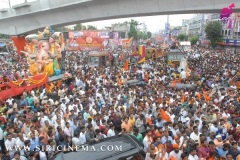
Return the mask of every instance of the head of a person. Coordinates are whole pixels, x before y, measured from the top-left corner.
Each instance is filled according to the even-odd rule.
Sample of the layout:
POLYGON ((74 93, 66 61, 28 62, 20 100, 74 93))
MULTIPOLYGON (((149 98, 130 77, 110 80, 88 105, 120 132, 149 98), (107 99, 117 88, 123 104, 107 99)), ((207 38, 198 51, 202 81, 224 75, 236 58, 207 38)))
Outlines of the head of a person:
POLYGON ((221 142, 222 140, 222 136, 221 135, 217 135, 216 138, 218 142, 221 142))
POLYGON ((14 154, 14 156, 15 160, 20 160, 20 152, 18 151, 17 150, 14 154))
POLYGON ((93 125, 92 124, 88 124, 87 128, 88 130, 88 131, 92 132, 93 130, 93 125))
POLYGON ((172 146, 174 150, 175 153, 179 153, 179 145, 177 144, 173 144, 172 146))
POLYGON ((223 145, 223 149, 224 151, 228 151, 230 149, 230 145, 226 143, 224 144, 223 145))
POLYGON ((198 153, 197 152, 196 148, 192 148, 190 151, 190 153, 193 157, 194 156, 198 153))
POLYGON ((181 159, 184 160, 188 160, 188 157, 186 153, 182 153, 181 155, 181 159))
POLYGON ((10 142, 12 139, 12 134, 10 133, 7 134, 7 138, 10 142))
POLYGON ((227 153, 226 156, 226 160, 233 160, 233 156, 229 153, 227 153))
POLYGON ((125 123, 128 123, 129 118, 127 117, 125 117, 124 120, 125 123))
POLYGON ((147 136, 150 136, 148 137, 152 136, 152 134, 151 130, 147 130, 147 133, 146 131, 147 136))
POLYGON ((193 126, 193 132, 196 134, 198 134, 198 126, 193 126))

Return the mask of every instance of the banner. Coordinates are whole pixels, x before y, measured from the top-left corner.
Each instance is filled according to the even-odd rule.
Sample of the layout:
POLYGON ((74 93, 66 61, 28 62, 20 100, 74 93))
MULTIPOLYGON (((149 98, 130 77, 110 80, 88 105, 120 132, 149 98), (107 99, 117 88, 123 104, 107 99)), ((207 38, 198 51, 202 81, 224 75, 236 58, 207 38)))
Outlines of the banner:
POLYGON ((95 37, 88 36, 86 37, 81 37, 83 38, 78 37, 80 38, 69 39, 68 45, 68 49, 71 50, 90 50, 101 49, 106 46, 108 45, 108 39, 99 38, 95 37))
POLYGON ((230 18, 229 17, 226 25, 227 30, 228 29, 233 29, 234 25, 234 19, 230 18))

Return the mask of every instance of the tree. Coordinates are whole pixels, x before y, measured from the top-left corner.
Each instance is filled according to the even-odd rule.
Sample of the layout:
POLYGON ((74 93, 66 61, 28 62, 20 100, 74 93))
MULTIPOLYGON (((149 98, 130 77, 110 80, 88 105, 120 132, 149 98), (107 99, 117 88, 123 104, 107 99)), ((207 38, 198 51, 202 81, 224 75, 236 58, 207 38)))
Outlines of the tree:
POLYGON ((151 38, 152 36, 152 34, 149 30, 147 33, 147 38, 151 38))
POLYGON ((187 41, 188 40, 188 36, 184 34, 179 34, 177 38, 178 40, 183 41, 187 41))
POLYGON ((10 37, 9 36, 4 34, 0 34, 0 38, 4 38, 3 39, 10 37))
POLYGON ((212 47, 215 48, 217 44, 217 42, 223 41, 222 40, 222 34, 221 36, 222 28, 222 24, 220 22, 216 21, 211 21, 207 23, 205 27, 206 38, 209 40, 210 40, 211 44, 212 47))
POLYGON ((191 45, 196 45, 197 41, 199 40, 199 36, 197 36, 199 35, 195 36, 190 39, 191 45))
POLYGON ((148 39, 148 35, 141 31, 139 31, 137 36, 139 40, 140 39, 145 39, 143 40, 148 39))
POLYGON ((131 18, 131 22, 128 24, 130 24, 130 28, 128 33, 128 37, 130 38, 133 37, 136 41, 138 38, 138 28, 137 28, 139 24, 140 26, 140 23, 132 19, 131 18))
POLYGON ((87 30, 97 30, 97 28, 95 26, 89 25, 87 26, 87 30))
POLYGON ((78 24, 75 26, 74 27, 74 31, 82 30, 86 30, 86 26, 81 24, 82 23, 78 24))

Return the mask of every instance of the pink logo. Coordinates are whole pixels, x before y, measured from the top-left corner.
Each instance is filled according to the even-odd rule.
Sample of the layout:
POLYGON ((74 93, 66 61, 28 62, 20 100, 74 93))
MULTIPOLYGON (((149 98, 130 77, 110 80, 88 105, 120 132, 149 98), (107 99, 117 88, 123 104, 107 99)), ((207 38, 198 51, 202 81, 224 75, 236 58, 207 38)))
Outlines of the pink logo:
POLYGON ((235 5, 233 2, 230 6, 223 8, 220 14, 220 19, 221 19, 225 22, 227 22, 227 20, 231 15, 233 13, 233 9, 235 6, 235 5))

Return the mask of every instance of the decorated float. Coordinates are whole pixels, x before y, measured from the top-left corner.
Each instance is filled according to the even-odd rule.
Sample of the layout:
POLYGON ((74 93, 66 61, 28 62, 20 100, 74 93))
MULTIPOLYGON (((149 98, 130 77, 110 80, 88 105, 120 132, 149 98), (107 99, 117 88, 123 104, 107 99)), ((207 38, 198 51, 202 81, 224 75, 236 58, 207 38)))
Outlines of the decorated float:
POLYGON ((59 61, 62 57, 62 52, 64 49, 64 40, 62 32, 54 32, 50 27, 46 27, 43 32, 38 32, 38 34, 32 34, 25 37, 26 45, 24 46, 24 50, 19 51, 27 57, 27 62, 29 66, 29 70, 30 76, 15 81, 11 81, 6 77, 2 77, 0 81, 0 100, 4 100, 10 97, 21 95, 25 91, 30 91, 35 88, 43 86, 49 86, 49 82, 58 81, 64 80, 71 77, 71 75, 67 73, 62 73, 61 68, 59 61))

